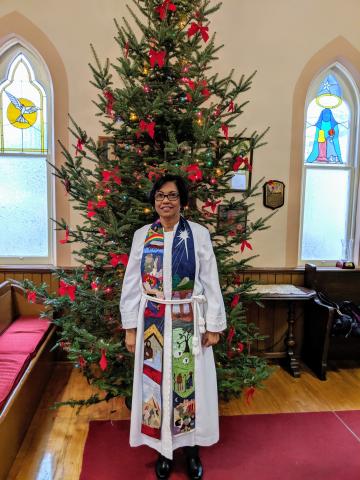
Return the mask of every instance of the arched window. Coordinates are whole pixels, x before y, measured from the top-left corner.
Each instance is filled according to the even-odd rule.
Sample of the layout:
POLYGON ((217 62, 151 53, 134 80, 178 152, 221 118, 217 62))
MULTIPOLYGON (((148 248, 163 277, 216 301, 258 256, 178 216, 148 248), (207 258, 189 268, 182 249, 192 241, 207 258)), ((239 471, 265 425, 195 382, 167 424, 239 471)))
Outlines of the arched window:
POLYGON ((309 87, 305 108, 304 146, 302 196, 299 263, 311 262, 330 265, 340 259, 352 260, 354 247, 353 243, 355 228, 355 213, 358 184, 358 156, 357 146, 359 135, 358 129, 359 99, 357 88, 350 75, 340 64, 335 64, 319 74, 309 87))
POLYGON ((48 163, 51 159, 52 145, 52 123, 51 80, 46 66, 38 55, 19 43, 14 43, 0 55, 0 264, 53 264, 54 255, 53 248, 53 225, 49 217, 53 217, 53 181, 48 163))

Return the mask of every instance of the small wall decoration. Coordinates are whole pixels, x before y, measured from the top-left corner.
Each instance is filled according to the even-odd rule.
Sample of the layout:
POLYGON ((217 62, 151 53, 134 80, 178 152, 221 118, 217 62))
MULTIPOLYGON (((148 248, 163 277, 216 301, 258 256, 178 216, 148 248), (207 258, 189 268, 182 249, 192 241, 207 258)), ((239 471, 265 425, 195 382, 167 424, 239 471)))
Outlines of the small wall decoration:
POLYGON ((231 227, 239 233, 243 233, 246 229, 247 217, 247 208, 234 208, 230 206, 224 205, 218 205, 218 212, 217 229, 220 230, 231 227))
POLYGON ((283 182, 276 180, 268 180, 263 186, 263 202, 264 206, 271 209, 275 209, 281 207, 284 203, 285 185, 283 182))

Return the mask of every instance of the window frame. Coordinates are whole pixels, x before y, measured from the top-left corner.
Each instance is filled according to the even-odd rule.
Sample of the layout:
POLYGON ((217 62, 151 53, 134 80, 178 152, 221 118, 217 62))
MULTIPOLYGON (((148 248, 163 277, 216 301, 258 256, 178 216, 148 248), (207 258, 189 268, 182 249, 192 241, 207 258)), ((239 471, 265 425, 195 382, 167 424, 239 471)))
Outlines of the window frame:
POLYGON ((349 201, 348 199, 349 212, 347 222, 348 239, 353 239, 351 255, 351 260, 354 261, 358 247, 355 242, 357 227, 356 221, 357 213, 357 206, 359 191, 359 153, 358 149, 359 135, 360 96, 357 86, 351 75, 345 67, 338 62, 335 62, 318 73, 311 81, 307 92, 304 111, 302 153, 301 157, 302 165, 301 195, 300 206, 300 218, 298 248, 298 265, 303 266, 307 263, 312 263, 318 266, 330 267, 335 266, 337 259, 329 259, 325 260, 313 259, 301 259, 302 246, 305 195, 307 175, 307 171, 311 169, 333 169, 350 170, 349 201), (306 164, 305 159, 306 125, 307 113, 309 105, 314 97, 320 81, 331 73, 335 75, 341 86, 343 93, 343 98, 348 102, 351 113, 350 138, 349 145, 349 160, 347 164, 340 165, 330 164, 306 164))
POLYGON ((47 196, 48 218, 47 222, 48 238, 48 256, 44 257, 32 256, 0 256, 0 266, 4 266, 35 265, 52 267, 55 263, 56 255, 56 225, 51 219, 56 217, 55 212, 55 179, 50 164, 54 164, 55 155, 54 154, 54 105, 53 86, 51 76, 48 68, 45 62, 39 53, 29 45, 25 45, 23 41, 17 38, 13 38, 3 46, 0 52, 0 76, 3 80, 7 75, 10 67, 19 55, 23 54, 33 69, 36 80, 40 83, 44 90, 46 95, 47 133, 47 153, 22 152, 22 153, 5 152, 0 154, 3 157, 20 157, 25 158, 30 156, 45 159, 46 163, 47 196))

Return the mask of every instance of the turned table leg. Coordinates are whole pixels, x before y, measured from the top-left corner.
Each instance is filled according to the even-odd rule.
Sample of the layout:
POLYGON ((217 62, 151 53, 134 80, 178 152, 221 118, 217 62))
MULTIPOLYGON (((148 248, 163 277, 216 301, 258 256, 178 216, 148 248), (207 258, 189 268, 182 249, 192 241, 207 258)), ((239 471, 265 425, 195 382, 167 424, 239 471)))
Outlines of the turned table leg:
POLYGON ((287 365, 291 372, 294 377, 300 377, 300 373, 299 364, 294 352, 295 344, 294 326, 295 324, 295 306, 294 301, 288 301, 288 319, 287 317, 288 324, 288 330, 287 335, 285 340, 286 350, 286 361, 287 365))

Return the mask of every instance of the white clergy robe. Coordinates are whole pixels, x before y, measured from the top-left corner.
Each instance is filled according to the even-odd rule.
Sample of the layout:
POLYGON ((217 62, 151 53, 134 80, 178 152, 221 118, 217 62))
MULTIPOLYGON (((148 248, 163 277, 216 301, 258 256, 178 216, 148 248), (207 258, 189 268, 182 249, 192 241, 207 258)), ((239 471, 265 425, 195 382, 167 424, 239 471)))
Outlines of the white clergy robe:
MULTIPOLYGON (((123 329, 137 328, 130 433, 130 445, 134 447, 145 444, 156 450, 169 459, 173 459, 173 450, 185 446, 208 446, 216 443, 219 439, 218 402, 216 372, 212 347, 200 347, 200 352, 195 358, 195 431, 173 436, 171 431, 172 405, 172 330, 171 305, 166 305, 165 316, 163 362, 161 439, 156 439, 141 433, 142 413, 142 390, 144 311, 146 300, 142 298, 141 262, 144 243, 150 225, 146 225, 135 232, 129 259, 124 278, 120 304, 123 329)), ((219 283, 218 270, 209 232, 205 227, 193 222, 188 222, 193 233, 196 264, 195 281, 193 295, 205 295, 207 303, 200 305, 205 319, 205 329, 211 332, 222 332, 226 327, 226 317, 224 304, 219 283)), ((172 245, 177 226, 171 232, 164 232, 163 283, 165 299, 171 300, 172 294, 172 245)), ((201 344, 201 334, 197 333, 201 344)))

